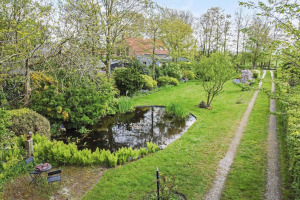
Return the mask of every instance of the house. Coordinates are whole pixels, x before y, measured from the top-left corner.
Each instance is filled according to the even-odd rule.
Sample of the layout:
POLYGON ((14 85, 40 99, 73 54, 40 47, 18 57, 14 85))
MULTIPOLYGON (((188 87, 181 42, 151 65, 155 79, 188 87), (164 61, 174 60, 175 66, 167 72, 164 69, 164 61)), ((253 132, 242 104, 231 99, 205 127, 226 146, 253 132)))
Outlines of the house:
MULTIPOLYGON (((140 62, 148 66, 152 65, 153 47, 153 41, 152 39, 132 38, 126 38, 125 41, 128 47, 127 48, 127 53, 129 57, 131 57, 135 58, 140 62)), ((171 57, 169 55, 170 52, 165 46, 161 40, 157 40, 156 42, 155 49, 156 60, 156 65, 160 66, 163 62, 171 61, 171 57)))

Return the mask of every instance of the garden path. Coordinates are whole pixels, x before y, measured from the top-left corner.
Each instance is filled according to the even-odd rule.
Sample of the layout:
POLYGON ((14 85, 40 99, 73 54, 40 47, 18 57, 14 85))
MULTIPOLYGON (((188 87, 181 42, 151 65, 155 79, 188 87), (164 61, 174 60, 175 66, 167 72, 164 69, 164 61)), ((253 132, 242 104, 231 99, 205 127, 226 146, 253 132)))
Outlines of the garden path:
MULTIPOLYGON (((257 90, 254 94, 251 100, 248 105, 247 109, 243 116, 239 125, 234 135, 234 137, 228 149, 224 158, 220 160, 217 170, 215 179, 211 188, 209 192, 205 195, 204 199, 207 200, 217 200, 221 198, 221 195, 225 184, 226 178, 229 172, 231 164, 233 163, 236 153, 245 129, 251 112, 258 94, 260 90, 257 90)), ((262 79, 265 77, 266 71, 265 69, 263 73, 262 79)), ((262 80, 259 84, 259 89, 261 88, 262 82, 262 80)))
MULTIPOLYGON (((267 182, 266 186, 265 199, 268 200, 280 200, 281 198, 281 193, 280 188, 281 184, 279 166, 279 159, 278 146, 276 119, 276 115, 272 114, 271 114, 269 120, 269 131, 267 143, 267 161, 268 159, 267 166, 268 166, 267 171, 267 182)), ((270 111, 275 113, 276 109, 276 100, 271 98, 270 103, 270 111)), ((275 84, 276 83, 272 82, 272 92, 275 92, 275 84)), ((271 71, 271 75, 272 81, 274 78, 273 71, 271 71)))

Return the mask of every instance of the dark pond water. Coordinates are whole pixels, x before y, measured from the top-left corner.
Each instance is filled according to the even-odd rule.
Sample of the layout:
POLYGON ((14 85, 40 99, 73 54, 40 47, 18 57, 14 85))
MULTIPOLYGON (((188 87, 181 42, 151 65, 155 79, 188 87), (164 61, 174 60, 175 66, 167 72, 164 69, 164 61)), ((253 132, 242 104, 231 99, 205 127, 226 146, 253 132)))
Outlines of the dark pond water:
POLYGON ((118 114, 113 116, 109 116, 101 119, 92 127, 92 131, 82 136, 75 133, 67 133, 65 137, 79 137, 78 146, 80 149, 87 148, 94 150, 98 147, 100 149, 107 149, 113 151, 115 151, 122 147, 130 147, 135 148, 146 147, 146 142, 151 142, 158 144, 161 148, 165 148, 169 144, 177 139, 196 121, 195 117, 191 115, 186 119, 179 119, 175 117, 166 116, 164 107, 154 107, 137 107, 134 112, 125 114, 118 114))

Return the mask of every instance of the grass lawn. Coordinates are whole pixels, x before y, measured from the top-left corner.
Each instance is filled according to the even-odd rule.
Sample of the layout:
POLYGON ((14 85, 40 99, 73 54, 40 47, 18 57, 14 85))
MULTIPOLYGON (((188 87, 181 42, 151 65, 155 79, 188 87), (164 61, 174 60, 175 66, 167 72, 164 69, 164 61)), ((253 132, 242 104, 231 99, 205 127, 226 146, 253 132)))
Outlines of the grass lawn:
POLYGON ((242 92, 240 88, 229 82, 225 84, 224 92, 215 98, 212 104, 213 110, 200 109, 195 106, 205 99, 205 94, 201 86, 192 81, 175 87, 168 88, 162 91, 146 96, 134 99, 136 106, 143 105, 166 105, 173 101, 177 101, 197 117, 197 120, 182 137, 163 150, 139 160, 122 166, 107 170, 92 190, 85 195, 84 199, 141 199, 156 189, 155 174, 156 167, 159 167, 161 173, 169 177, 175 177, 177 181, 178 191, 182 193, 189 199, 200 199, 210 187, 215 176, 215 172, 219 161, 224 155, 250 99, 254 91, 242 92), (241 98, 243 99, 243 104, 236 104, 236 101, 241 98))
MULTIPOLYGON (((238 148, 237 154, 228 176, 222 195, 222 199, 226 200, 229 199, 256 199, 254 200, 264 199, 264 195, 266 183, 267 157, 267 152, 266 148, 267 142, 268 132, 269 112, 270 100, 267 94, 261 91, 258 95, 248 122, 244 135, 238 148)), ((261 87, 270 90, 272 85, 269 81, 265 81, 261 87)), ((265 80, 271 80, 270 72, 267 72, 265 80)))

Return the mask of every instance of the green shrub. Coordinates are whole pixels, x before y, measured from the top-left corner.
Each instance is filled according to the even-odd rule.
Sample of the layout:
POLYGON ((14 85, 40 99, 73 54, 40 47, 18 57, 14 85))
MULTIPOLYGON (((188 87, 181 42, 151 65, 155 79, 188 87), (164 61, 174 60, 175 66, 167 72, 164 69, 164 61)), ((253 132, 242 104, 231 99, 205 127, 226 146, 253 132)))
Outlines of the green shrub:
POLYGON ((258 70, 252 70, 253 78, 256 79, 260 77, 260 71, 258 70))
MULTIPOLYGON (((279 115, 279 120, 282 125, 285 132, 286 132, 285 137, 286 135, 285 141, 286 141, 288 156, 288 175, 290 176, 291 182, 287 184, 291 185, 292 191, 293 193, 289 195, 295 196, 292 199, 300 199, 300 126, 299 128, 300 120, 300 111, 293 107, 286 101, 281 98, 278 102, 278 108, 283 115, 279 115)), ((299 95, 293 97, 289 95, 288 100, 289 101, 299 102, 295 104, 300 105, 299 95), (298 100, 295 99, 298 97, 298 100)), ((285 96, 286 94, 282 91, 279 95, 285 96)))
POLYGON ((11 127, 11 131, 12 131, 18 136, 26 134, 30 133, 28 132, 38 133, 47 137, 50 138, 51 135, 50 130, 50 122, 44 117, 36 112, 29 109, 22 108, 24 109, 10 110, 12 123, 11 127))
POLYGON ((105 115, 112 110, 115 105, 114 99, 116 92, 111 82, 106 79, 108 78, 96 73, 97 79, 93 80, 88 79, 88 78, 83 81, 78 81, 77 85, 73 84, 70 82, 61 85, 56 83, 53 77, 40 73, 33 73, 32 78, 34 90, 32 94, 32 102, 30 106, 31 108, 49 119, 54 124, 64 124, 68 128, 79 128, 88 124, 92 125, 98 118, 105 115))
POLYGON ((146 89, 151 90, 156 88, 157 87, 157 83, 156 81, 152 79, 152 77, 146 75, 142 75, 142 76, 144 80, 144 84, 143 89, 146 89))
POLYGON ((123 95, 131 95, 135 92, 141 89, 143 89, 142 88, 144 84, 144 80, 142 76, 138 71, 138 70, 132 67, 130 68, 119 68, 114 71, 114 77, 117 88, 120 90, 120 94, 123 95))
POLYGON ((160 150, 159 146, 154 143, 150 142, 147 142, 146 145, 147 145, 147 149, 148 153, 154 153, 160 150))
POLYGON ((120 113, 125 113, 129 111, 133 111, 134 110, 133 103, 133 102, 130 98, 126 97, 121 97, 118 101, 118 109, 120 113))
POLYGON ((295 86, 291 81, 294 77, 299 77, 295 71, 290 70, 290 72, 283 67, 278 69, 276 74, 277 78, 276 96, 275 97, 273 93, 271 96, 272 98, 276 97, 276 106, 277 111, 278 121, 281 125, 281 133, 283 153, 284 158, 283 163, 283 167, 284 171, 282 181, 286 189, 285 194, 287 194, 286 199, 300 199, 300 125, 300 111, 299 107, 300 103, 300 88, 295 86))
POLYGON ((169 104, 166 108, 166 110, 167 114, 172 115, 174 115, 179 118, 187 118, 185 117, 189 116, 189 112, 185 109, 183 105, 177 102, 173 102, 169 104))
POLYGON ((3 148, 5 144, 6 145, 7 145, 11 144, 11 140, 14 135, 14 133, 13 132, 9 130, 12 124, 11 120, 11 116, 10 112, 1 108, 0 109, 0 148, 3 148))
POLYGON ((196 79, 195 78, 196 76, 194 72, 190 70, 183 70, 183 78, 190 80, 196 79))
POLYGON ((147 144, 148 151, 144 148, 139 149, 135 149, 122 147, 117 151, 113 153, 107 150, 100 150, 97 148, 95 152, 92 152, 88 149, 78 150, 75 143, 64 144, 63 142, 59 141, 50 141, 47 137, 43 136, 37 134, 33 136, 34 142, 34 156, 37 162, 48 162, 54 165, 85 165, 83 166, 92 165, 104 165, 113 167, 118 164, 122 164, 127 162, 131 160, 135 160, 149 153, 153 153, 159 150, 159 147, 155 144, 151 142, 147 144))
POLYGON ((193 68, 193 64, 195 63, 191 62, 187 62, 183 61, 184 62, 179 62, 181 70, 192 70, 193 68))
POLYGON ((96 148, 96 151, 92 153, 93 158, 92 158, 96 164, 105 165, 107 165, 108 161, 108 156, 112 153, 108 150, 99 150, 99 148, 96 148))
POLYGON ((250 85, 246 83, 244 83, 240 84, 240 85, 242 89, 242 91, 250 91, 251 89, 250 85))
POLYGON ((118 161, 118 157, 115 153, 111 153, 108 157, 108 163, 110 167, 114 167, 117 166, 118 161))
POLYGON ((0 149, 0 178, 0 193, 3 189, 2 187, 5 182, 6 182, 13 179, 18 176, 22 173, 26 172, 26 168, 25 163, 23 160, 26 154, 25 150, 20 146, 19 142, 19 138, 15 137, 11 139, 11 144, 6 146, 6 150, 0 149))
POLYGON ((144 157, 148 152, 146 148, 140 148, 139 151, 140 152, 138 152, 140 157, 144 157))
POLYGON ((127 66, 131 67, 136 68, 140 74, 142 74, 146 75, 151 76, 152 72, 151 68, 149 67, 151 66, 148 66, 144 64, 143 65, 140 61, 136 60, 132 61, 134 62, 129 63, 129 65, 127 66))
POLYGON ((118 164, 122 164, 127 162, 130 156, 130 150, 126 148, 123 147, 119 149, 116 153, 116 154, 118 158, 118 164))
POLYGON ((249 65, 239 65, 239 69, 242 70, 247 69, 251 69, 253 67, 249 65))
POLYGON ((157 79, 158 84, 159 86, 172 85, 176 86, 179 85, 179 81, 176 79, 171 77, 165 76, 161 76, 161 77, 157 79))
POLYGON ((158 66, 155 66, 155 78, 156 80, 160 77, 165 75, 163 75, 163 71, 162 67, 158 66))
POLYGON ((162 71, 164 76, 167 76, 175 78, 178 80, 180 80, 182 77, 182 73, 180 67, 180 65, 176 63, 167 63, 162 66, 162 71))
POLYGON ((71 164, 76 165, 82 165, 86 166, 87 165, 91 165, 95 163, 95 159, 94 161, 95 155, 94 157, 91 151, 92 150, 87 149, 84 149, 80 151, 74 151, 74 153, 70 161, 71 164))
POLYGON ((135 160, 139 158, 140 154, 139 155, 140 151, 137 149, 131 149, 130 154, 130 158, 133 160, 135 160))

